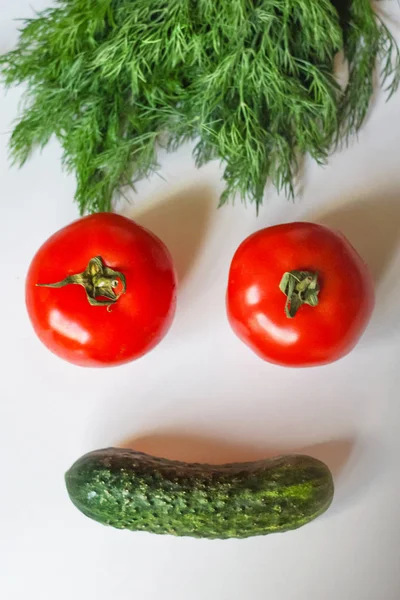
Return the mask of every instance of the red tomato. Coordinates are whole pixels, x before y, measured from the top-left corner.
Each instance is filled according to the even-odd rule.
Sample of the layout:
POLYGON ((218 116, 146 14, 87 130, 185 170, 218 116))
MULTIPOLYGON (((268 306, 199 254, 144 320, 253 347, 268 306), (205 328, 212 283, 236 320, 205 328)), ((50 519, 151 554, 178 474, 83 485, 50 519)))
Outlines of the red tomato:
POLYGON ((228 318, 235 333, 263 359, 276 364, 299 367, 327 364, 343 357, 354 347, 368 324, 374 305, 374 293, 372 279, 367 267, 358 254, 342 234, 316 224, 300 222, 271 227, 258 231, 246 239, 238 248, 231 263, 226 297, 228 318))
POLYGON ((166 247, 158 238, 129 219, 119 215, 108 213, 101 213, 79 219, 59 231, 47 240, 34 257, 28 272, 26 284, 26 303, 30 319, 39 338, 53 352, 67 361, 83 366, 108 366, 121 364, 138 358, 156 346, 164 336, 172 323, 176 305, 176 279, 171 257, 166 247))

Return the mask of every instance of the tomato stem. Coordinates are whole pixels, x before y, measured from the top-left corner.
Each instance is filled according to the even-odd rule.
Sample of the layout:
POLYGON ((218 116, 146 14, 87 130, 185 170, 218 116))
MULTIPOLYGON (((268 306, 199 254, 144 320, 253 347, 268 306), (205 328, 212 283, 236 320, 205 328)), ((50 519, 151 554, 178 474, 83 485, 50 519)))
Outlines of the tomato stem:
POLYGON ((38 287, 60 288, 72 284, 77 284, 82 286, 85 290, 89 304, 93 306, 106 306, 110 310, 110 306, 116 302, 122 294, 126 292, 126 278, 121 272, 113 270, 105 265, 103 260, 99 255, 90 260, 85 270, 81 273, 67 276, 64 280, 55 283, 45 284, 36 283, 38 287), (117 295, 115 290, 118 286, 120 282, 122 285, 122 290, 117 295), (99 296, 107 299, 105 300, 98 300, 99 296))
POLYGON ((279 285, 280 290, 287 296, 285 307, 285 313, 288 318, 293 318, 296 314, 299 308, 304 304, 314 307, 318 305, 318 294, 320 290, 320 286, 318 280, 318 274, 313 272, 293 270, 284 274, 279 285))

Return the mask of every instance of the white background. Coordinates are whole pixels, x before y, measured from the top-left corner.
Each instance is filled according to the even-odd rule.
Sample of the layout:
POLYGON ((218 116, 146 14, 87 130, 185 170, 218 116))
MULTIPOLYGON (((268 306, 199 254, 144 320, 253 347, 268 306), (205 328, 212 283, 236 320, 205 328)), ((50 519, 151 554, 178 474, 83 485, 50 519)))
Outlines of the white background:
MULTIPOLYGON (((0 597, 5 600, 166 600, 398 600, 400 596, 400 398, 399 248, 400 230, 400 92, 387 105, 381 92, 374 100, 371 114, 358 142, 343 153, 334 155, 325 169, 308 162, 302 179, 303 193, 293 204, 269 189, 259 217, 239 203, 217 210, 221 171, 216 163, 197 172, 192 165, 189 146, 162 158, 162 177, 141 183, 131 205, 122 210, 154 231, 167 243, 175 259, 180 279, 178 311, 171 331, 161 344, 143 359, 119 368, 100 370, 76 368, 51 355, 34 336, 24 307, 24 279, 31 257, 48 236, 78 216, 73 199, 75 181, 61 171, 59 146, 54 142, 20 171, 9 167, 7 155, 8 133, 21 92, 13 89, 0 98, 0 166, 2 214, 0 228, 1 277, 0 532, 0 597), (64 486, 63 473, 83 452, 120 443, 173 458, 217 462, 257 458, 290 450, 304 450, 326 461, 335 474, 336 496, 331 509, 314 523, 293 532, 237 541, 192 540, 116 531, 86 519, 70 503, 64 486), (302 370, 285 369, 263 363, 233 335, 226 321, 224 299, 228 268, 235 248, 248 234, 264 226, 297 219, 314 220, 340 228, 369 263, 377 283, 377 305, 369 329, 351 355, 331 366, 302 370)), ((16 38, 15 18, 31 14, 30 0, 0 0, 0 53, 12 48, 16 38)), ((34 0, 35 8, 47 6, 47 0, 34 0)), ((393 6, 394 19, 400 22, 400 11, 393 6)))

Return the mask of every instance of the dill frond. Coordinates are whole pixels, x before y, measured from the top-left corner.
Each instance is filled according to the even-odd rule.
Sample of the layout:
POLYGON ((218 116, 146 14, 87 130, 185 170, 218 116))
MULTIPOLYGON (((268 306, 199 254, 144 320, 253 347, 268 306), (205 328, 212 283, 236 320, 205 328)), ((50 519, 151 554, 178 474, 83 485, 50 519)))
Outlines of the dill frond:
POLYGON ((299 157, 307 153, 323 164, 335 144, 360 130, 372 97, 374 72, 377 60, 383 60, 383 78, 391 95, 400 82, 400 59, 397 45, 384 23, 376 16, 368 0, 177 0, 59 0, 56 6, 41 12, 23 23, 17 48, 0 58, 0 72, 6 85, 27 84, 22 108, 10 140, 11 158, 21 166, 35 148, 45 146, 53 134, 62 143, 64 168, 77 175, 76 197, 81 213, 110 210, 114 195, 124 186, 152 174, 157 168, 157 149, 161 143, 171 152, 186 140, 196 140, 194 159, 197 167, 217 158, 224 163, 225 190, 221 198, 221 204, 236 194, 260 206, 267 181, 291 196, 299 157), (342 49, 349 64, 349 83, 343 93, 333 75, 334 57, 342 49))

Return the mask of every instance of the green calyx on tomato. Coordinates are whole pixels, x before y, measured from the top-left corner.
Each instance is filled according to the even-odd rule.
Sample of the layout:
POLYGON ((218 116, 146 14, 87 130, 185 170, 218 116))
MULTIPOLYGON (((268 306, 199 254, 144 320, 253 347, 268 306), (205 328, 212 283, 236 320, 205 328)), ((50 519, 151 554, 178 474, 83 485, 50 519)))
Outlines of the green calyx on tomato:
POLYGON ((74 284, 81 285, 85 290, 89 304, 92 306, 106 306, 109 311, 111 305, 118 301, 120 296, 126 292, 126 278, 121 272, 113 270, 105 265, 101 256, 96 256, 90 260, 85 270, 81 273, 68 276, 60 282, 45 284, 37 283, 36 285, 40 287, 61 288, 67 285, 74 284), (121 291, 117 294, 115 290, 121 285, 122 287, 121 291), (107 300, 98 300, 102 297, 107 300))
POLYGON ((285 313, 288 318, 293 318, 296 314, 299 308, 304 304, 314 307, 318 305, 318 294, 320 290, 317 273, 305 271, 298 271, 294 270, 289 272, 284 273, 279 286, 280 290, 287 296, 285 307, 285 313))

